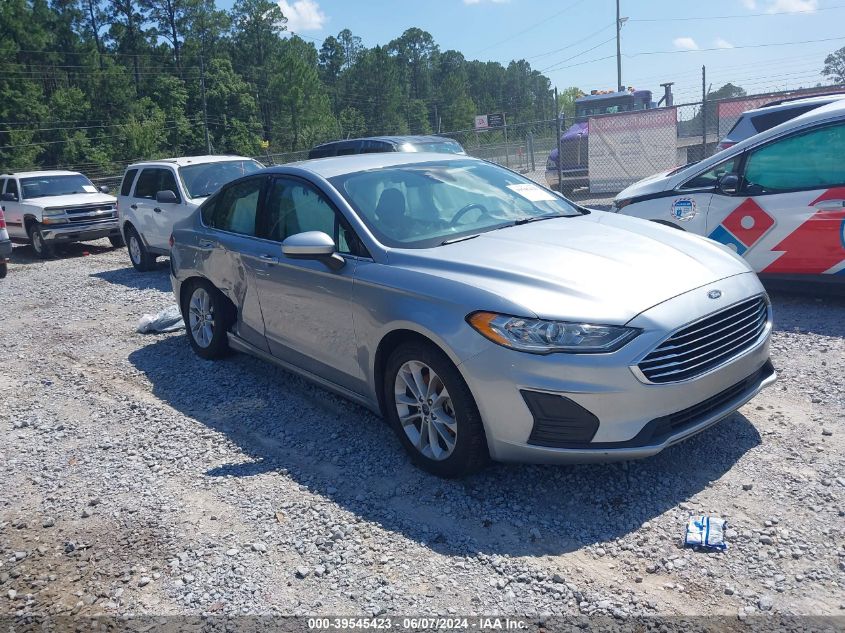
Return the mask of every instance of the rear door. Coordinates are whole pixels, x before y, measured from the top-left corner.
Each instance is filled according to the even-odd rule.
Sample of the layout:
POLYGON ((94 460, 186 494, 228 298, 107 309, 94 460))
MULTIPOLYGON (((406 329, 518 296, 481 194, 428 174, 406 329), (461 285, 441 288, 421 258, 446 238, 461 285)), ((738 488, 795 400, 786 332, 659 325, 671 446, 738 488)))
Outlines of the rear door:
POLYGON ((253 176, 225 186, 203 208, 203 222, 211 229, 198 245, 203 251, 203 270, 212 283, 230 297, 238 308, 237 332, 240 337, 260 349, 267 351, 261 307, 259 302, 257 282, 258 277, 267 274, 267 262, 262 256, 274 250, 272 245, 257 237, 257 219, 267 180, 267 176, 253 176))
POLYGON ((746 258, 755 270, 762 273, 819 275, 845 273, 845 162, 845 122, 822 125, 778 138, 748 152, 741 165, 741 184, 738 195, 728 196, 715 193, 708 218, 712 228, 708 236, 728 245, 746 258))

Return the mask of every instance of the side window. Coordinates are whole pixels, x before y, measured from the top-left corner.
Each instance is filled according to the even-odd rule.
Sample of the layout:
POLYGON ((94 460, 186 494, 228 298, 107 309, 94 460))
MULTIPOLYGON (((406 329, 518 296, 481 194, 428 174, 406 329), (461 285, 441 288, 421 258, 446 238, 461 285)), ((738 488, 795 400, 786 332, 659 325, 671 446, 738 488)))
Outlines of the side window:
POLYGON ((308 231, 321 231, 334 238, 339 253, 366 255, 366 251, 352 230, 323 195, 314 186, 302 181, 285 178, 277 178, 272 183, 267 199, 267 203, 259 236, 282 243, 289 236, 308 231))
POLYGON ((158 190, 158 185, 160 178, 160 169, 152 168, 144 168, 141 172, 135 185, 134 197, 150 199, 154 199, 158 190))
POLYGON ((380 141, 368 140, 370 141, 363 141, 362 146, 361 153, 380 153, 392 151, 392 147, 387 143, 380 141))
POLYGON ((360 146, 356 143, 347 143, 338 145, 336 155, 339 156, 346 155, 350 155, 359 153, 360 146))
POLYGON ((130 169, 125 173, 121 186, 120 191, 120 195, 124 196, 128 196, 130 193, 132 185, 136 175, 137 175, 138 169, 130 169))
POLYGON ((721 176, 727 173, 734 173, 738 167, 739 161, 739 155, 722 162, 712 168, 706 172, 696 176, 679 186, 679 190, 686 190, 708 188, 715 187, 716 183, 721 176))
POLYGON ((845 150, 845 124, 838 124, 817 129, 772 142, 752 152, 746 160, 743 190, 747 195, 797 190, 819 189, 845 184, 845 164, 841 161, 845 150))
POLYGON ((6 179, 4 178, 0 178, 0 194, 4 193, 3 192, 6 181, 6 179))
POLYGON ((810 105, 801 107, 785 109, 761 114, 753 117, 751 121, 753 126, 758 133, 765 131, 818 107, 817 105, 810 105))
POLYGON ((248 179, 230 186, 217 194, 212 208, 213 218, 211 224, 218 229, 235 233, 252 236, 256 235, 256 221, 261 189, 265 181, 264 177, 248 179))
POLYGON ((14 178, 9 178, 6 185, 6 193, 13 193, 19 200, 19 196, 17 182, 14 178))
POLYGON ((173 192, 176 196, 178 203, 181 203, 181 195, 179 191, 174 172, 169 169, 160 169, 160 179, 157 191, 163 191, 168 190, 173 192))

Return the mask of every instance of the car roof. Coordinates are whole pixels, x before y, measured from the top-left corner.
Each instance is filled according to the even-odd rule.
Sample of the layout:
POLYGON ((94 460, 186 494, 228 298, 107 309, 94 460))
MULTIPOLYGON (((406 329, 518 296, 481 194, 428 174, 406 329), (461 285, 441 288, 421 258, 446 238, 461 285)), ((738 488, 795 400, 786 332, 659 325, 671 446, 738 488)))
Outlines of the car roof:
POLYGON ((16 177, 21 178, 30 177, 53 176, 81 175, 80 172, 61 170, 44 170, 40 171, 27 171, 4 173, 0 174, 0 178, 16 177))
POLYGON ((362 137, 349 139, 340 139, 320 144, 314 147, 313 149, 321 148, 337 144, 364 141, 380 141, 397 144, 408 143, 417 143, 421 144, 443 142, 457 142, 450 138, 432 135, 414 135, 394 136, 387 135, 381 136, 362 137))
POLYGON ((743 116, 752 116, 758 114, 800 108, 809 105, 816 105, 820 106, 840 100, 845 99, 845 93, 839 94, 832 94, 792 99, 776 102, 743 112, 743 116))
POLYGON ((384 152, 376 153, 322 158, 296 162, 276 167, 267 168, 271 171, 283 172, 287 167, 293 167, 313 173, 324 178, 330 178, 356 172, 413 164, 435 162, 439 163, 460 161, 485 162, 465 155, 425 152, 384 152))
POLYGON ((229 161, 234 160, 255 160, 249 157, 234 155, 204 155, 200 156, 178 157, 152 160, 135 162, 127 166, 127 169, 149 166, 173 165, 180 166, 186 166, 196 164, 204 164, 229 161))

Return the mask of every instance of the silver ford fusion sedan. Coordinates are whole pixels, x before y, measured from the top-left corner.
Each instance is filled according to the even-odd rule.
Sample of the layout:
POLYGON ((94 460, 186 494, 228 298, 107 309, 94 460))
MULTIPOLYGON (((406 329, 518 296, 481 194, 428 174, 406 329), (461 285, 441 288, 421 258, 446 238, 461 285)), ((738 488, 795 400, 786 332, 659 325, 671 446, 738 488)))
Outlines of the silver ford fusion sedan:
POLYGON ((253 354, 304 376, 383 415, 418 465, 440 476, 461 476, 493 460, 553 463, 626 459, 650 456, 718 422, 776 380, 769 356, 771 309, 767 295, 749 265, 714 242, 648 221, 585 209, 505 168, 467 157, 393 153, 322 159, 268 169, 227 184, 173 231, 171 259, 173 289, 186 321, 190 345, 202 358, 217 358, 232 350, 253 354))

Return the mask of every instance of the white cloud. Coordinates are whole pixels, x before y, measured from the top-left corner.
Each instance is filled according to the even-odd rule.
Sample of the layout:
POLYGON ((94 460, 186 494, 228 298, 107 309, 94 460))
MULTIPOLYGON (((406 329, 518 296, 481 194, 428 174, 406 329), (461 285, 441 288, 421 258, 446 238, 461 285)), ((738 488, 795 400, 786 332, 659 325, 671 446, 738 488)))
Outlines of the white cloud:
POLYGON ((469 5, 476 5, 486 1, 491 2, 495 4, 502 4, 510 2, 510 0, 463 0, 464 4, 469 5))
POLYGON ((678 37, 673 40, 674 46, 679 49, 684 50, 698 50, 699 46, 693 38, 689 37, 678 37))
POLYGON ((771 0, 766 10, 767 13, 783 13, 806 12, 815 12, 818 8, 819 3, 818 0, 771 0))
POLYGON ((278 4, 282 12, 287 19, 287 28, 289 32, 296 33, 304 31, 314 31, 322 29, 328 18, 315 0, 293 0, 293 2, 288 2, 288 0, 279 0, 278 4))
POLYGON ((726 40, 718 36, 714 42, 714 47, 722 49, 729 49, 734 48, 734 45, 726 40))
POLYGON ((757 5, 756 0, 741 0, 741 4, 747 9, 749 10, 753 10, 757 8, 757 5))

